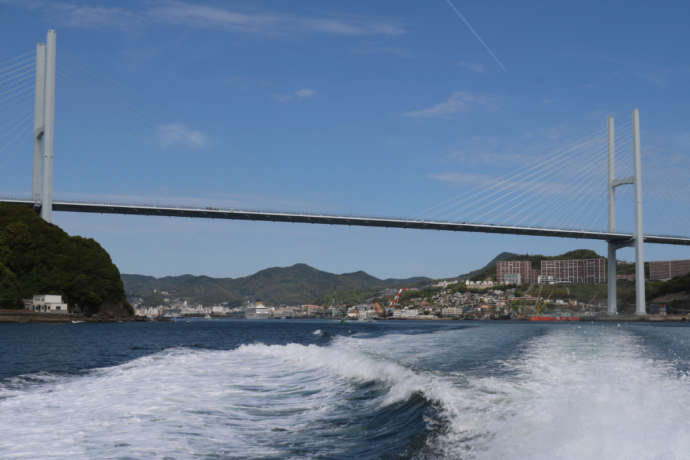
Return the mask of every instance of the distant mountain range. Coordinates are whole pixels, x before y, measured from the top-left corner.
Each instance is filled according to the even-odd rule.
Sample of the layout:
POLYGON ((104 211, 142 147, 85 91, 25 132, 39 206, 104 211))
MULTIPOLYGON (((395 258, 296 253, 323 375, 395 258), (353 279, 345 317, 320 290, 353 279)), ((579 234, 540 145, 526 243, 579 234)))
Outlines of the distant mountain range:
MULTIPOLYGON (((121 276, 128 297, 141 297, 148 306, 163 303, 164 299, 185 299, 193 303, 201 303, 205 305, 228 302, 232 305, 239 305, 246 301, 260 300, 270 304, 302 304, 357 303, 373 296, 384 288, 419 287, 432 283, 432 279, 424 277, 416 277, 405 279, 379 279, 362 271, 343 274, 334 274, 322 271, 305 264, 301 263, 286 267, 277 267, 265 269, 250 276, 237 278, 214 278, 206 276, 183 275, 158 278, 143 275, 125 274, 121 276)), ((483 267, 455 278, 459 280, 480 280, 495 277, 497 261, 525 259, 532 261, 536 268, 540 259, 569 258, 584 258, 599 257, 595 252, 587 250, 576 250, 557 256, 521 255, 509 252, 502 252, 483 267)))
MULTIPOLYGON (((404 279, 379 279, 362 271, 337 275, 319 270, 301 263, 287 267, 276 267, 263 270, 250 276, 237 278, 214 278, 206 276, 180 275, 159 278, 132 274, 121 274, 126 294, 130 297, 142 297, 147 305, 161 304, 166 299, 185 299, 192 303, 201 303, 207 305, 228 302, 232 305, 239 305, 246 301, 260 300, 270 304, 328 304, 332 302, 353 304, 361 302, 387 288, 420 287, 433 283, 432 279, 425 277, 416 277, 404 279)), ((503 251, 481 268, 450 279, 465 280, 480 280, 496 277, 496 262, 504 260, 530 260, 536 269, 541 259, 593 258, 601 257, 592 250, 575 250, 557 256, 523 255, 503 251)), ((675 307, 690 309, 690 275, 664 283, 660 282, 648 283, 647 296, 649 302, 656 298, 675 307)), ((619 300, 624 304, 634 302, 634 284, 626 281, 619 281, 619 300)), ((590 298, 593 293, 605 298, 605 285, 589 285, 580 287, 590 298)), ((630 267, 618 266, 618 272, 622 273, 630 267)))
POLYGON ((362 271, 337 275, 319 270, 302 263, 287 267, 277 267, 265 269, 250 276, 238 278, 214 278, 206 276, 180 275, 159 278, 133 274, 121 274, 127 296, 142 297, 147 304, 157 304, 163 302, 164 298, 182 298, 194 303, 211 304, 227 302, 233 305, 239 305, 246 301, 260 300, 270 304, 306 304, 313 303, 328 304, 332 301, 339 303, 354 303, 362 301, 384 288, 415 287, 427 284, 432 280, 424 277, 417 277, 405 279, 379 279, 362 271))

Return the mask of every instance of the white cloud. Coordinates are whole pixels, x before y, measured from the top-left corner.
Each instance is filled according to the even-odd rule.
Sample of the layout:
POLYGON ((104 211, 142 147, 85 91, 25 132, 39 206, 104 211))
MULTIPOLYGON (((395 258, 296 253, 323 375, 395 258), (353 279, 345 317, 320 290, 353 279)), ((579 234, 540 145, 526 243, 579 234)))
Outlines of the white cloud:
POLYGON ((61 26, 86 28, 110 26, 130 26, 143 21, 143 16, 133 11, 120 7, 112 7, 101 5, 86 5, 74 2, 65 1, 31 0, 0 0, 1 3, 25 9, 35 13, 42 13, 50 18, 50 22, 61 26))
POLYGON ((315 95, 316 94, 316 90, 310 89, 301 89, 297 91, 296 92, 296 96, 299 98, 309 98, 315 95))
POLYGON ((316 95, 317 91, 313 89, 304 88, 298 90, 293 94, 278 94, 274 95, 275 99, 281 102, 289 102, 293 100, 306 99, 310 98, 316 95))
POLYGON ((208 138, 206 134, 199 130, 192 129, 181 123, 170 123, 158 125, 156 135, 161 146, 166 147, 178 145, 193 148, 200 148, 205 146, 208 142, 208 138))
POLYGON ((338 19, 322 18, 315 18, 313 19, 301 19, 296 22, 306 29, 328 33, 336 35, 360 36, 367 35, 374 35, 393 36, 405 33, 403 28, 395 24, 382 22, 375 22, 359 19, 346 21, 338 19))
POLYGON ((96 4, 84 5, 72 1, 16 0, 3 0, 1 2, 33 11, 40 11, 51 18, 52 22, 66 26, 87 28, 98 27, 130 27, 134 25, 146 23, 151 24, 158 23, 208 29, 212 28, 271 35, 277 35, 297 32, 318 33, 341 36, 394 36, 404 34, 406 29, 394 22, 349 16, 308 17, 289 14, 272 12, 240 11, 223 7, 173 0, 162 0, 145 3, 141 9, 127 9, 123 7, 110 7, 96 4))
POLYGON ((459 61, 458 64, 459 66, 469 70, 476 73, 483 73, 485 72, 485 68, 482 64, 464 61, 459 61))
POLYGON ((263 29, 269 27, 274 27, 282 20, 279 16, 268 14, 246 14, 222 8, 175 1, 160 3, 144 13, 151 19, 160 22, 206 28, 211 27, 223 27, 248 30, 247 31, 263 29))
POLYGON ((407 117, 418 118, 428 118, 441 117, 450 115, 468 110, 471 105, 489 106, 489 103, 486 97, 476 95, 466 92, 454 92, 448 99, 433 106, 423 109, 406 112, 403 115, 407 117))
POLYGON ((64 25, 74 27, 96 27, 109 26, 115 24, 122 25, 127 24, 131 25, 142 22, 142 18, 138 17, 135 13, 118 7, 93 6, 79 5, 59 2, 52 5, 63 19, 64 25))

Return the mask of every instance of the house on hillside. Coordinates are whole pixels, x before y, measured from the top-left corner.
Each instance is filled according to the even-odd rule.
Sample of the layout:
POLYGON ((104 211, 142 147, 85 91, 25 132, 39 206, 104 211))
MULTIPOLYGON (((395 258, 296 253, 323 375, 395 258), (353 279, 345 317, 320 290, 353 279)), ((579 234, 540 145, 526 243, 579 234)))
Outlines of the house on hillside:
POLYGON ((45 294, 41 295, 33 295, 32 304, 29 309, 35 312, 53 313, 64 314, 68 314, 68 305, 62 301, 62 295, 54 295, 45 294))

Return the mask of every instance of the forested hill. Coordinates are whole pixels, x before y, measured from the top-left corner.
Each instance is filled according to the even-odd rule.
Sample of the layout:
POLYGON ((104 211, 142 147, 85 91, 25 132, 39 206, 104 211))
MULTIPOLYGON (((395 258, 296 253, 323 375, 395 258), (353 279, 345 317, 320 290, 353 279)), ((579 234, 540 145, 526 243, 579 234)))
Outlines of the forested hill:
POLYGON ((155 278, 150 276, 123 274, 122 277, 127 295, 142 297, 147 304, 161 303, 165 297, 170 298, 186 299, 192 302, 206 304, 229 302, 234 305, 238 305, 247 300, 260 300, 272 304, 297 304, 341 302, 354 303, 361 301, 384 288, 411 287, 427 284, 431 280, 421 277, 402 279, 379 279, 361 271, 339 275, 321 271, 305 264, 297 264, 289 267, 277 267, 265 269, 250 276, 239 278, 216 278, 188 275, 155 278))
POLYGON ((126 302, 123 286, 118 268, 113 264, 109 255, 95 240, 76 236, 70 236, 57 226, 43 221, 30 207, 0 203, 0 308, 22 308, 21 298, 30 298, 36 294, 60 294, 71 307, 78 306, 85 315, 106 314, 110 316, 125 316, 133 314, 131 308, 126 302))

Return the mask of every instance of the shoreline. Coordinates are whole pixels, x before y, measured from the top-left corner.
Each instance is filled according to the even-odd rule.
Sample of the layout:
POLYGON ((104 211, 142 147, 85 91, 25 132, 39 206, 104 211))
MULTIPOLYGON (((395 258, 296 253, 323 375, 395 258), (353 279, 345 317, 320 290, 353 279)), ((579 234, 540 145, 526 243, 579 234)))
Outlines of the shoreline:
MULTIPOLYGON (((617 315, 615 316, 601 316, 579 317, 575 320, 560 320, 556 319, 535 321, 528 318, 502 319, 486 319, 481 321, 516 322, 525 322, 538 324, 551 323, 568 323, 591 322, 680 322, 690 322, 690 316, 676 315, 617 315)), ((467 318, 387 318, 376 320, 393 321, 406 321, 410 320, 423 321, 436 320, 459 321, 475 321, 479 319, 467 318)))
MULTIPOLYGON (((49 324, 92 323, 143 322, 176 322, 169 317, 153 318, 138 316, 117 317, 105 316, 93 316, 89 317, 77 315, 35 312, 23 310, 14 310, 0 309, 0 323, 42 323, 49 324)), ((611 316, 603 315, 599 316, 580 317, 576 320, 564 321, 555 319, 551 320, 532 321, 527 318, 503 319, 488 319, 484 321, 513 322, 524 322, 541 324, 558 323, 605 322, 675 322, 679 323, 690 322, 690 315, 646 315, 642 316, 632 315, 621 315, 611 316)), ((475 321, 478 319, 466 318, 444 318, 434 317, 394 318, 372 318, 371 321, 475 321)), ((319 319, 324 320, 338 320, 333 318, 290 318, 297 320, 319 319)), ((216 316, 211 319, 227 319, 230 317, 216 316)), ((357 323, 361 321, 351 319, 346 322, 357 323)), ((268 320, 280 320, 280 318, 264 318, 268 320)), ((234 319, 249 319, 247 318, 230 318, 234 319)))
POLYGON ((79 315, 34 312, 25 310, 20 310, 2 309, 0 312, 0 323, 38 323, 61 324, 77 322, 103 323, 122 322, 143 322, 152 320, 145 317, 137 316, 118 317, 100 316, 92 316, 90 317, 79 315))

